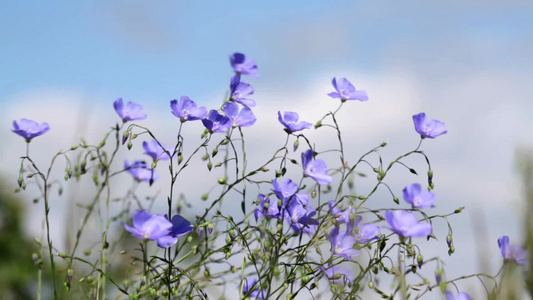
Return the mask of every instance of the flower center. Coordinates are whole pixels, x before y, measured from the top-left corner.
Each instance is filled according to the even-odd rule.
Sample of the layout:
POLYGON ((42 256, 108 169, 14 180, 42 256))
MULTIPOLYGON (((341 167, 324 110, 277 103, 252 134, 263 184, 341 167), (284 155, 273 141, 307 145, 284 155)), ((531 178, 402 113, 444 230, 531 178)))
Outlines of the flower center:
POLYGON ((347 90, 341 90, 340 93, 341 97, 346 99, 347 98, 351 95, 350 94, 347 90))

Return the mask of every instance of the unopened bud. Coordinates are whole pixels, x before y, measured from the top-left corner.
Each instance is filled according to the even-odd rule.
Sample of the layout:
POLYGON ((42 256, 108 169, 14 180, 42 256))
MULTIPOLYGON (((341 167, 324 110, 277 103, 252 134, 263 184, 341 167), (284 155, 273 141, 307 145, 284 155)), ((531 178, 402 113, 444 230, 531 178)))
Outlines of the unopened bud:
POLYGON ((455 247, 453 246, 452 245, 449 249, 448 253, 451 257, 451 254, 455 252, 455 247))
POLYGON ((296 140, 293 145, 293 149, 294 153, 298 148, 299 146, 299 142, 300 141, 296 140))
POLYGON ((213 166, 212 162, 208 162, 207 165, 208 170, 211 171, 211 170, 213 166))
POLYGON ((399 204, 399 198, 395 196, 393 197, 393 201, 397 204, 399 204))
POLYGON ((73 145, 70 149, 70 150, 74 150, 78 148, 80 146, 78 145, 73 145))
POLYGON ((217 179, 218 183, 222 185, 225 184, 226 184, 226 179, 221 177, 217 179))
POLYGON ((203 194, 201 195, 201 199, 205 201, 206 200, 208 199, 208 193, 203 194))
POLYGON ((453 236, 449 235, 446 237, 446 241, 448 245, 448 247, 452 247, 453 239, 452 241, 452 237, 453 236))
POLYGON ((313 126, 316 128, 318 128, 322 126, 322 122, 321 121, 317 121, 315 125, 313 126))
POLYGON ((131 141, 129 142, 128 142, 127 146, 128 150, 132 150, 131 149, 133 145, 131 141))
POLYGON ((420 269, 423 263, 423 256, 420 254, 418 254, 417 259, 418 266, 420 269))

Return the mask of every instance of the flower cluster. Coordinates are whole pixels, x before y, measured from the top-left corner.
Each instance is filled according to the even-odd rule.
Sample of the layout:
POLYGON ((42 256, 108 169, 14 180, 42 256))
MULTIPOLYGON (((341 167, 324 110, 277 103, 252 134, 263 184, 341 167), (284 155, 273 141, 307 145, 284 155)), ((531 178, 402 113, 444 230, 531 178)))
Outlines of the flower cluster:
MULTIPOLYGON (((416 237, 437 238, 438 231, 433 229, 433 222, 461 212, 462 207, 449 215, 429 215, 436 203, 431 166, 427 155, 419 149, 423 142, 447 133, 445 123, 426 119, 425 112, 412 115, 415 131, 421 136, 416 149, 400 156, 386 167, 378 151, 385 143, 353 161, 344 149, 336 114, 348 100, 369 101, 367 91, 356 89, 348 79, 333 77, 332 84, 334 91, 326 94, 340 103, 338 108, 315 123, 314 129, 333 128, 339 140, 339 149, 332 147, 323 149, 302 132, 313 127, 312 123, 301 120, 297 112, 277 111, 278 124, 286 133, 286 142, 265 164, 246 161, 244 129, 257 123, 253 86, 242 80, 245 76, 258 78, 257 63, 240 52, 229 56, 233 72, 229 82, 229 94, 221 106, 209 109, 184 96, 170 101, 170 112, 176 117, 177 143, 169 148, 147 128, 134 123, 148 118, 140 104, 116 99, 112 104, 120 119, 98 146, 87 145, 85 141, 58 155, 63 155, 67 162, 65 180, 91 172, 98 192, 93 203, 87 206, 85 220, 78 232, 76 248, 87 220, 91 218, 95 207, 105 226, 98 262, 93 265, 87 260, 77 258, 75 248, 72 255, 59 254, 65 261, 66 278, 65 287, 70 288, 73 270, 72 261, 87 262, 104 281, 108 278, 104 271, 112 250, 108 247, 107 236, 114 221, 128 220, 118 227, 141 241, 142 258, 132 257, 130 277, 121 284, 108 280, 124 294, 132 298, 208 298, 204 288, 210 285, 236 284, 241 298, 274 299, 286 295, 290 300, 303 290, 313 293, 322 279, 330 283, 332 294, 339 299, 359 298, 360 287, 364 284, 384 298, 394 298, 396 293, 429 292, 437 286, 447 300, 472 300, 468 293, 449 290, 450 284, 467 277, 443 281, 442 260, 437 257, 425 261, 416 237), (182 170, 197 157, 199 152, 210 170, 224 169, 224 177, 219 177, 213 187, 197 186, 205 191, 201 198, 205 202, 215 189, 221 195, 196 215, 193 224, 181 215, 183 209, 201 204, 190 202, 180 195, 177 204, 175 193, 179 188, 182 170), (384 181, 393 166, 400 165, 417 175, 402 159, 412 154, 424 156, 428 166, 428 181, 427 188, 416 182, 406 185, 402 191, 404 204, 394 195, 400 192, 384 181), (170 191, 167 198, 168 214, 152 214, 148 210, 157 210, 156 197, 146 199, 151 202, 147 209, 134 190, 141 182, 153 183, 159 179, 158 164, 167 164, 170 175, 170 191), (106 189, 109 197, 111 188, 109 177, 129 172, 135 183, 123 199, 121 213, 110 218, 110 200, 103 206, 99 195, 106 189), (147 137, 142 143, 144 159, 127 160, 118 167, 113 162, 116 153, 127 143, 128 151, 140 135, 147 137), (202 143, 193 152, 186 145, 181 131, 194 121, 203 123, 202 143), (365 194, 365 188, 355 188, 357 176, 367 177, 359 167, 359 163, 369 165, 377 175, 377 184, 365 194), (398 207, 376 208, 370 198, 377 189, 384 187, 398 207), (416 271, 428 263, 437 263, 435 284, 416 271), (397 283, 390 297, 379 285, 379 276, 390 275, 397 283), (241 197, 242 216, 231 210, 228 214, 224 198, 233 198, 241 197), (336 167, 323 159, 332 153, 341 153, 340 165, 336 167), (105 152, 107 136, 116 136, 115 148, 110 156, 105 152), (251 200, 248 183, 257 187, 252 196, 258 196, 251 211, 246 205, 251 200), (81 145, 80 161, 73 162, 65 153, 76 150, 81 145), (158 247, 167 249, 151 255, 148 241, 155 241, 158 247), (407 277, 415 274, 423 278, 422 282, 412 286, 407 277), (305 149, 299 151, 299 140, 307 142, 305 149), (379 154, 378 163, 368 157, 373 153, 379 154), (220 147, 226 154, 216 157, 220 147), (294 145, 291 152, 288 145, 292 138, 294 145), (189 235, 179 243, 178 237, 189 235), (292 165, 297 172, 286 170, 292 165), (211 139, 220 141, 214 147, 211 139)), ((497 239, 504 264, 529 265, 528 249, 510 244, 508 235, 497 239)), ((23 137, 29 150, 31 140, 49 131, 49 125, 26 119, 13 122, 13 132, 23 137)), ((25 188, 24 179, 35 177, 42 180, 48 233, 49 189, 54 181, 38 169, 28 155, 21 161, 30 160, 33 173, 29 174, 21 167, 18 187, 25 188)), ((55 280, 55 250, 48 234, 48 245, 52 279, 55 280)), ((450 223, 446 240, 450 255, 455 252, 450 223)))

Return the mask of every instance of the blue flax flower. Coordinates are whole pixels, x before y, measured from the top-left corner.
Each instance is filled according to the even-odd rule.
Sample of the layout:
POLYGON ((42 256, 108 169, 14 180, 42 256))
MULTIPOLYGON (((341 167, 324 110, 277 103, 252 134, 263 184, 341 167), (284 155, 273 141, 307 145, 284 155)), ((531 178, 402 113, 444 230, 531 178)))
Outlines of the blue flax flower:
POLYGON ((122 98, 118 98, 114 103, 114 107, 117 113, 121 118, 124 122, 136 120, 142 120, 147 118, 147 115, 142 112, 142 106, 138 104, 131 102, 129 102, 125 105, 124 106, 122 98))
POLYGON ((166 150, 170 153, 171 150, 167 149, 161 142, 161 146, 160 145, 155 139, 152 140, 148 142, 146 141, 143 142, 143 147, 145 151, 144 154, 146 154, 150 156, 154 161, 157 160, 168 160, 169 156, 163 151, 166 150), (161 147, 162 146, 166 148, 164 149, 161 147))
POLYGON ((339 98, 342 100, 354 100, 367 101, 368 97, 367 93, 363 90, 356 90, 354 86, 345 78, 339 78, 338 80, 334 77, 332 80, 332 84, 336 91, 337 92, 332 92, 327 95, 333 98, 339 98))
POLYGON ((283 183, 280 185, 275 178, 272 181, 273 189, 271 190, 275 193, 278 198, 282 200, 284 204, 288 203, 291 197, 297 193, 299 189, 298 184, 294 183, 291 179, 285 179, 283 183))
POLYGON ((281 124, 284 125, 286 131, 290 133, 306 129, 312 126, 312 124, 308 122, 302 121, 298 122, 299 118, 299 117, 298 113, 294 112, 285 112, 284 111, 283 116, 279 110, 278 112, 278 119, 281 124))
POLYGON ((378 234, 380 231, 380 227, 374 224, 368 223, 362 223, 362 216, 357 215, 354 220, 354 218, 350 218, 350 222, 347 225, 347 232, 353 233, 356 243, 361 244, 366 244, 373 240, 378 238, 378 234))
POLYGON ((328 203, 329 208, 331 213, 334 218, 339 224, 348 223, 350 220, 350 214, 355 214, 355 210, 353 207, 347 208, 349 209, 342 210, 334 204, 337 203, 331 199, 328 203))
POLYGON ((422 190, 421 185, 416 183, 406 186, 403 190, 403 197, 406 202, 412 205, 413 208, 421 209, 424 208, 434 207, 434 203, 436 198, 435 194, 426 190, 422 190))
POLYGON ((254 115, 252 111, 249 107, 243 107, 239 113, 239 107, 236 103, 226 102, 222 108, 227 116, 230 120, 233 127, 249 127, 253 125, 256 121, 256 117, 254 115))
POLYGON ((202 122, 207 129, 211 132, 213 133, 215 132, 219 132, 224 133, 233 125, 228 117, 222 115, 215 110, 211 110, 205 119, 202 119, 202 122))
POLYGON ((135 161, 130 165, 126 159, 124 163, 124 168, 138 181, 143 181, 147 182, 151 184, 154 181, 158 179, 158 174, 152 169, 147 166, 146 162, 142 161, 139 160, 135 161))
POLYGON ((308 206, 305 206, 292 198, 288 204, 285 211, 285 217, 294 231, 297 232, 303 231, 303 232, 311 234, 316 231, 316 225, 318 225, 318 221, 312 218, 316 213, 314 209, 308 206))
MULTIPOLYGON (((177 243, 177 238, 188 233, 192 231, 194 226, 187 220, 183 217, 179 215, 174 215, 170 221, 172 226, 167 234, 158 238, 157 241, 158 246, 162 248, 169 248, 177 243)), ((168 219, 166 214, 162 216, 166 219, 168 219)))
POLYGON ((256 105, 255 100, 246 98, 253 94, 254 90, 251 85, 245 82, 240 81, 240 75, 236 75, 231 78, 230 87, 230 100, 237 102, 245 106, 249 107, 253 107, 256 105))
POLYGON ((416 216, 408 211, 399 210, 397 211, 386 211, 385 218, 391 227, 392 231, 402 237, 420 237, 427 236, 431 234, 432 230, 431 224, 426 222, 418 222, 416 216))
POLYGON ((329 280, 336 284, 342 284, 346 285, 351 282, 354 278, 354 277, 350 269, 337 265, 331 266, 327 263, 324 264, 324 265, 320 267, 329 280), (335 278, 336 273, 338 278, 335 278))
POLYGON ((514 263, 520 265, 529 266, 529 260, 528 262, 529 256, 528 251, 517 245, 509 245, 509 236, 503 236, 498 239, 498 245, 500 249, 502 256, 506 261, 514 263))
POLYGON ((260 76, 257 72, 257 66, 254 60, 252 59, 246 59, 244 54, 240 53, 234 53, 234 54, 230 56, 230 63, 232 67, 237 74, 238 75, 242 74, 247 75, 253 78, 257 78, 260 76))
POLYGON ((361 251, 353 248, 354 244, 356 243, 356 239, 353 237, 349 231, 344 232, 340 234, 340 228, 336 225, 330 232, 327 237, 331 244, 332 250, 335 254, 343 257, 348 260, 352 260, 352 256, 356 256, 361 254, 361 251))
POLYGON ((267 196, 260 194, 259 193, 258 198, 260 200, 259 204, 259 208, 254 211, 254 215, 256 220, 257 221, 260 216, 264 216, 268 218, 279 218, 280 216, 280 210, 278 205, 277 200, 273 201, 267 196))
POLYGON ((133 228, 124 222, 123 225, 127 231, 131 232, 133 236, 139 238, 139 239, 156 240, 164 236, 168 235, 173 225, 169 220, 162 215, 154 215, 144 210, 138 210, 133 214, 132 218, 133 228))
POLYGON ((427 121, 425 113, 421 113, 413 115, 413 119, 416 131, 424 138, 434 138, 443 134, 447 133, 444 123, 440 121, 432 119, 427 121))
POLYGON ((473 298, 469 296, 466 292, 459 292, 455 297, 451 291, 447 291, 445 292, 446 296, 446 300, 473 300, 473 298))
POLYGON ((49 126, 45 121, 41 124, 29 119, 22 118, 19 122, 13 120, 13 132, 21 136, 29 143, 32 138, 39 136, 45 133, 49 130, 49 126))
POLYGON ((178 100, 173 100, 169 103, 173 114, 177 117, 183 122, 196 120, 200 120, 205 118, 207 114, 207 111, 205 107, 197 107, 196 103, 186 96, 182 96, 178 104, 178 100))
POLYGON ((257 299, 266 299, 266 292, 262 290, 260 286, 257 278, 248 278, 243 281, 242 286, 242 294, 249 297, 254 297, 257 299))
POLYGON ((310 177, 320 184, 328 184, 332 182, 332 177, 327 174, 328 170, 326 164, 323 160, 318 159, 313 161, 313 150, 309 149, 301 154, 304 175, 310 177))

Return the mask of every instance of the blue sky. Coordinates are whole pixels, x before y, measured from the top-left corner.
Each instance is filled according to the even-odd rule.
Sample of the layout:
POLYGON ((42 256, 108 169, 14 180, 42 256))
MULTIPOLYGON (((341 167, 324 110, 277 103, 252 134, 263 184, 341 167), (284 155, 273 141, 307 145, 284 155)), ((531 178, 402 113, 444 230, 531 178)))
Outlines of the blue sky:
MULTIPOLYGON (((464 205, 468 208, 457 221, 459 225, 457 241, 459 265, 455 269, 459 274, 465 264, 475 271, 476 263, 469 259, 477 249, 472 222, 484 215, 492 250, 488 257, 498 256, 495 239, 504 234, 510 235, 512 241, 520 240, 520 192, 513 167, 516 147, 533 147, 533 125, 530 114, 533 110, 533 4, 518 0, 504 1, 440 1, 188 1, 3 1, 0 5, 0 119, 0 137, 4 142, 0 155, 0 170, 15 179, 18 168, 16 160, 25 146, 11 131, 11 120, 24 117, 50 122, 52 131, 34 143, 42 150, 37 159, 47 162, 49 156, 66 140, 77 141, 79 133, 73 123, 87 122, 86 134, 105 129, 100 121, 116 118, 110 104, 118 97, 141 103, 153 118, 155 127, 164 132, 169 100, 186 95, 206 106, 217 106, 226 91, 231 73, 227 57, 235 51, 243 52, 257 61, 261 78, 252 80, 259 109, 274 117, 258 127, 258 135, 274 141, 278 134, 264 134, 277 125, 274 116, 277 110, 295 110, 310 122, 324 114, 318 109, 333 109, 326 95, 331 89, 331 77, 347 77, 359 88, 367 90, 371 99, 363 105, 348 105, 344 114, 349 144, 360 154, 386 139, 391 146, 388 156, 410 149, 415 142, 410 115, 423 111, 447 124, 450 133, 424 145, 433 160, 438 207, 445 211, 464 205)), ((406 182, 400 177, 395 184, 399 192, 406 182)))

